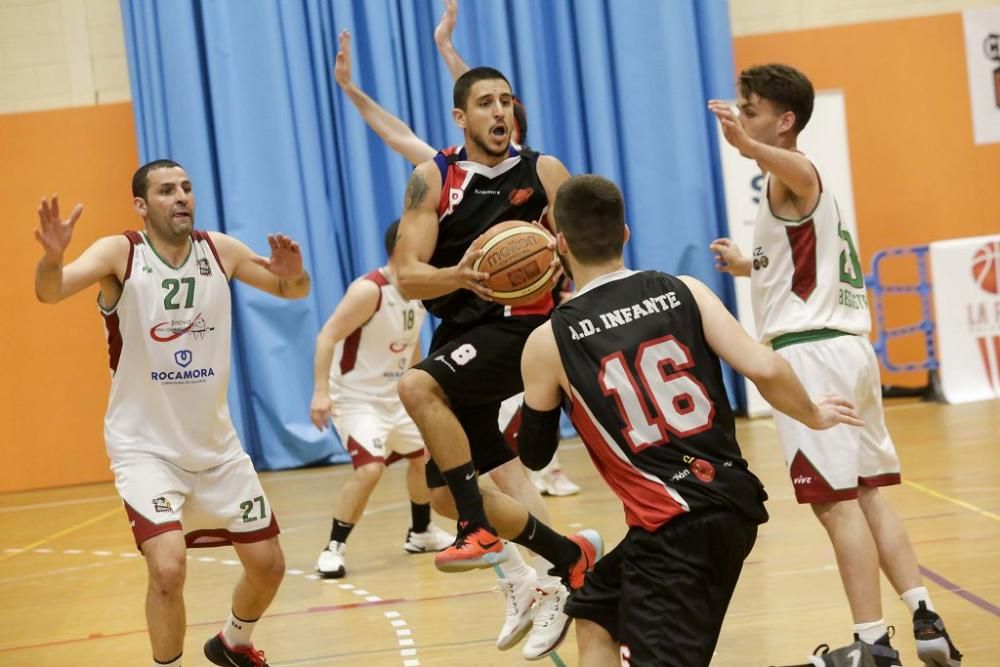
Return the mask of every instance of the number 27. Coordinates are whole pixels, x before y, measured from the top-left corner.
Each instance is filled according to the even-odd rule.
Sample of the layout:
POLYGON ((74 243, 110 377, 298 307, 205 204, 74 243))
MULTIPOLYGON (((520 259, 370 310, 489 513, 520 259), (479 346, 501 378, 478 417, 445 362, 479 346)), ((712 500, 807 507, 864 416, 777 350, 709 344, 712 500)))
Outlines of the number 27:
POLYGON ((266 518, 267 513, 265 500, 263 496, 258 496, 252 500, 248 500, 241 502, 239 507, 243 510, 243 522, 247 523, 266 518), (254 516, 250 513, 253 511, 255 504, 259 505, 259 516, 254 516))

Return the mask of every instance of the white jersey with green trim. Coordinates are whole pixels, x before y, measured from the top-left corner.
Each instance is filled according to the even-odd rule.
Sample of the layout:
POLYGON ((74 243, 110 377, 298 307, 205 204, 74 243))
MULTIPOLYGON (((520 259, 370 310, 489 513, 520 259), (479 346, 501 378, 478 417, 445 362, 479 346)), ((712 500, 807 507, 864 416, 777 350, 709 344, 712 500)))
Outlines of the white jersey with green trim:
POLYGON ((110 309, 101 308, 107 332, 112 382, 105 422, 105 442, 112 465, 150 458, 163 459, 189 472, 209 469, 243 455, 227 406, 227 389, 230 366, 231 308, 230 286, 218 254, 207 232, 192 231, 189 255, 175 268, 157 254, 145 233, 125 232, 131 244, 120 300, 110 309))
POLYGON ((375 311, 367 321, 337 345, 330 373, 330 392, 334 401, 341 397, 374 398, 398 401, 397 383, 411 364, 415 350, 420 346, 420 332, 425 316, 424 305, 418 300, 406 300, 389 279, 384 268, 374 270, 358 279, 372 281, 380 291, 375 311))
POLYGON ((784 334, 825 329, 833 329, 853 334, 867 335, 871 326, 863 275, 855 241, 857 234, 852 224, 842 218, 834 195, 824 188, 820 176, 820 195, 814 210, 799 220, 788 220, 773 214, 770 205, 770 173, 765 180, 762 198, 754 225, 751 280, 752 305, 758 337, 766 343, 784 334))

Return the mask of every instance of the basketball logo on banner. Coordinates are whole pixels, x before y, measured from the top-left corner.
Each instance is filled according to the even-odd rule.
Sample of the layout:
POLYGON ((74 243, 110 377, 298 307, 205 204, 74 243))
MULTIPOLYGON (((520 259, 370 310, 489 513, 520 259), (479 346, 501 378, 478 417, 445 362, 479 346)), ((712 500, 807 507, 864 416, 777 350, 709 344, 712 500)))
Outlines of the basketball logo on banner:
POLYGON ((973 279, 980 288, 992 294, 1000 294, 1000 281, 998 281, 998 263, 1000 263, 1000 242, 990 242, 978 249, 973 257, 972 266, 973 279))

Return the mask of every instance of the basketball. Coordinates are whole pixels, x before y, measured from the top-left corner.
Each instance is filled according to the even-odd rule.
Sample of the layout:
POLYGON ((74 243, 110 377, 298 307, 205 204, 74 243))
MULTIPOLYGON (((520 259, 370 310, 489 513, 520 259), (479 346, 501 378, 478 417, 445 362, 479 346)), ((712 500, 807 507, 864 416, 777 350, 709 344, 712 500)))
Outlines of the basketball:
POLYGON ((1000 258, 1000 243, 990 242, 978 249, 973 259, 972 269, 973 277, 977 285, 989 293, 996 294, 1000 293, 1000 282, 998 278, 1000 258))
POLYGON ((556 271, 551 265, 555 253, 547 247, 551 237, 537 226, 521 221, 508 221, 496 225, 485 232, 473 244, 474 248, 484 250, 484 254, 474 262, 473 268, 477 271, 488 273, 489 277, 484 283, 491 291, 491 296, 499 303, 515 306, 533 303, 553 288, 556 271))

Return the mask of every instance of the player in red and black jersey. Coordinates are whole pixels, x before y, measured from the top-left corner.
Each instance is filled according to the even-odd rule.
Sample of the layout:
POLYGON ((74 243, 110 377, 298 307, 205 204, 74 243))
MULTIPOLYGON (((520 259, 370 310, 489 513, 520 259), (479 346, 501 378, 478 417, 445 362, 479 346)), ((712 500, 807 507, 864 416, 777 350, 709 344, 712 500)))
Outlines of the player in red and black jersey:
POLYGON ((473 68, 455 82, 453 119, 464 130, 465 143, 417 166, 408 184, 396 255, 400 289, 407 298, 422 298, 430 311, 442 320, 434 335, 428 357, 404 375, 398 387, 401 400, 420 429, 429 448, 428 479, 438 512, 459 516, 459 534, 454 546, 438 554, 435 561, 440 569, 452 571, 488 566, 502 559, 503 548, 498 534, 544 555, 572 584, 579 581, 600 550, 596 534, 562 537, 529 514, 522 505, 505 494, 479 490, 477 476, 511 460, 514 456, 496 424, 500 401, 522 390, 518 367, 522 346, 532 330, 545 321, 553 302, 547 293, 536 304, 512 309, 493 303, 481 281, 487 276, 471 268, 481 251, 469 250, 470 243, 489 228, 506 220, 541 221, 556 190, 570 175, 556 158, 512 148, 513 98, 507 78, 493 68, 473 68))
POLYGON ((572 177, 559 189, 554 208, 558 251, 580 290, 528 338, 521 363, 526 395, 519 440, 520 459, 534 470, 544 465, 556 450, 559 409, 565 399, 571 406, 571 416, 598 470, 623 503, 629 531, 622 543, 599 562, 567 604, 566 614, 577 619, 580 664, 669 665, 692 667, 709 665, 727 607, 745 559, 755 542, 758 524, 767 520, 764 488, 741 455, 722 378, 719 356, 753 381, 773 406, 815 429, 861 423, 849 402, 830 396, 813 403, 789 365, 771 350, 751 339, 710 290, 693 278, 625 270, 621 253, 628 236, 621 193, 612 182, 594 175, 572 177))

